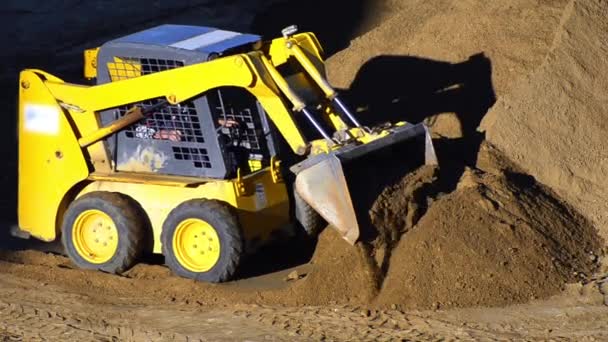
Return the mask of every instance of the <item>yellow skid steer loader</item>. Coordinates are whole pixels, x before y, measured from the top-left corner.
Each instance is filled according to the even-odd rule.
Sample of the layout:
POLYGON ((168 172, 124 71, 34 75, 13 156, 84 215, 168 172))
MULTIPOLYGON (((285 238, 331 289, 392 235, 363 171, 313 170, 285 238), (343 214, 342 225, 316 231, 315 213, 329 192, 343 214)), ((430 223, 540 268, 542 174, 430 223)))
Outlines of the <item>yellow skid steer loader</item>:
MULTIPOLYGON (((115 39, 84 53, 84 75, 93 85, 74 85, 46 72, 33 69, 21 71, 19 87, 19 229, 42 241, 61 239, 69 258, 79 267, 119 274, 132 267, 146 250, 164 255, 166 264, 179 276, 210 282, 230 281, 249 248, 271 240, 275 232, 292 223, 315 235, 326 222, 353 245, 361 237, 356 200, 351 194, 364 181, 351 175, 366 157, 384 154, 386 158, 418 165, 437 163, 427 126, 402 122, 369 128, 362 126, 326 80, 322 48, 313 33, 298 33, 295 26, 284 29, 282 37, 267 41, 258 36, 199 26, 163 25, 115 39)), ((383 166, 365 162, 367 173, 383 166)))

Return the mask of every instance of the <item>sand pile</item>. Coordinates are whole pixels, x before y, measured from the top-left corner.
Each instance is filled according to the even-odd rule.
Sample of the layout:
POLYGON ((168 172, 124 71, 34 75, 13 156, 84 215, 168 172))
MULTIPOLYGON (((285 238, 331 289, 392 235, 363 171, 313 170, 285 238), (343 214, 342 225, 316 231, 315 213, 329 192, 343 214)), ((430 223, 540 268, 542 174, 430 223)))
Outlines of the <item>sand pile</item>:
POLYGON ((499 176, 479 171, 467 171, 455 191, 449 194, 437 194, 434 168, 423 168, 388 189, 379 197, 370 214, 382 232, 374 243, 359 243, 354 247, 345 242, 333 229, 326 229, 320 236, 310 270, 300 273, 303 277, 278 288, 250 288, 234 283, 218 285, 195 282, 174 276, 165 266, 138 265, 123 277, 75 269, 67 258, 34 251, 0 253, 0 269, 4 272, 37 279, 43 282, 58 278, 63 286, 103 302, 118 296, 133 302, 183 303, 193 305, 210 305, 240 303, 271 305, 330 305, 334 304, 375 305, 380 307, 423 308, 503 304, 526 301, 532 298, 544 298, 559 292, 566 282, 585 280, 597 267, 600 246, 595 230, 585 219, 553 197, 549 192, 523 176, 499 176))
POLYGON ((365 241, 352 246, 347 243, 329 226, 320 236, 316 249, 311 261, 314 270, 291 290, 292 296, 300 303, 314 304, 343 303, 368 303, 376 297, 387 269, 391 251, 402 235, 415 225, 426 209, 426 197, 435 180, 436 168, 432 166, 425 166, 407 175, 401 181, 386 188, 373 203, 369 216, 377 231, 373 241, 365 241))
POLYGON ((386 276, 377 301, 381 305, 434 306, 498 305, 556 294, 565 283, 580 280, 594 271, 601 244, 592 223, 607 226, 606 180, 601 177, 608 171, 608 156, 602 147, 601 137, 606 137, 608 98, 602 91, 608 89, 605 78, 595 77, 608 71, 608 64, 596 60, 608 50, 608 42, 600 36, 608 27, 608 5, 600 2, 573 1, 532 2, 523 0, 506 2, 416 1, 404 2, 384 1, 397 10, 382 25, 353 41, 351 47, 330 58, 328 71, 333 84, 344 88, 360 112, 375 118, 389 112, 397 118, 416 122, 426 120, 440 139, 440 162, 448 160, 459 178, 464 167, 488 169, 496 175, 466 173, 457 190, 446 188, 447 195, 428 199, 429 191, 438 191, 427 186, 423 198, 415 198, 405 182, 387 190, 372 211, 372 219, 385 239, 397 244, 394 250, 383 251, 382 269, 386 276), (512 166, 498 154, 489 164, 478 155, 478 149, 490 145, 477 142, 479 124, 492 106, 492 111, 484 121, 488 138, 526 173, 557 190, 558 195, 537 185, 531 176, 503 176, 498 164, 512 166), (429 206, 428 210, 418 223, 419 206, 429 206), (589 223, 570 206, 592 219, 589 223), (557 197, 563 197, 569 204, 562 203, 557 197))
POLYGON ((344 242, 334 230, 328 228, 322 233, 312 260, 312 271, 286 291, 261 293, 265 299, 280 302, 287 300, 296 304, 324 305, 338 303, 363 304, 374 303, 382 307, 424 308, 484 305, 491 306, 528 301, 533 298, 545 298, 560 292, 566 283, 584 281, 597 269, 601 246, 596 231, 587 220, 529 177, 518 174, 493 174, 478 170, 466 170, 455 191, 443 195, 437 180, 437 170, 432 167, 423 167, 385 190, 378 198, 370 211, 371 220, 379 232, 374 241, 362 242, 353 247, 344 242))
POLYGON ((562 18, 562 25, 555 37, 551 51, 545 59, 541 67, 529 76, 519 81, 511 93, 502 98, 484 120, 482 128, 486 130, 487 138, 510 158, 543 183, 549 186, 581 212, 592 220, 604 238, 608 238, 608 155, 606 147, 608 132, 608 61, 605 57, 608 51, 608 41, 605 36, 608 31, 608 2, 580 0, 570 2, 562 18))
POLYGON ((465 173, 456 191, 438 198, 432 205, 416 226, 404 235, 392 254, 389 269, 377 302, 382 305, 400 304, 409 307, 496 305, 526 301, 532 298, 543 298, 558 293, 566 282, 578 281, 592 274, 596 267, 597 254, 600 248, 595 230, 585 219, 554 198, 530 179, 509 178, 470 170, 465 173))

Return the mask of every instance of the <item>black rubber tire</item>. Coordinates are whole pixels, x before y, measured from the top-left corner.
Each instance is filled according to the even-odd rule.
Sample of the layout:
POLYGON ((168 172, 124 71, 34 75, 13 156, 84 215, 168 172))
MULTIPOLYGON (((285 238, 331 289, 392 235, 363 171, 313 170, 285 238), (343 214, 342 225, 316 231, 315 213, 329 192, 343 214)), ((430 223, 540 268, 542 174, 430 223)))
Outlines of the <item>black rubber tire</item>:
POLYGON ((305 201, 301 197, 295 190, 293 191, 294 197, 294 206, 295 216, 298 224, 305 234, 309 237, 315 238, 322 230, 327 224, 325 220, 305 201))
POLYGON ((98 191, 86 194, 72 202, 69 206, 64 215, 62 226, 62 242, 68 256, 74 264, 80 268, 96 270, 117 274, 124 272, 134 266, 142 254, 145 243, 145 223, 140 217, 137 205, 131 198, 119 193, 98 191), (118 232, 118 247, 116 253, 108 262, 101 264, 94 264, 84 259, 77 251, 72 242, 72 231, 75 220, 84 210, 96 209, 105 213, 113 220, 118 232))
POLYGON ((232 206, 216 200, 196 199, 184 202, 172 210, 163 224, 163 228, 161 236, 163 254, 167 265, 173 272, 179 276, 204 282, 219 283, 232 280, 241 262, 244 250, 244 241, 238 218, 232 206), (206 272, 194 272, 183 267, 177 259, 173 247, 173 237, 180 222, 192 218, 198 218, 210 224, 217 232, 220 242, 220 256, 216 264, 206 272))

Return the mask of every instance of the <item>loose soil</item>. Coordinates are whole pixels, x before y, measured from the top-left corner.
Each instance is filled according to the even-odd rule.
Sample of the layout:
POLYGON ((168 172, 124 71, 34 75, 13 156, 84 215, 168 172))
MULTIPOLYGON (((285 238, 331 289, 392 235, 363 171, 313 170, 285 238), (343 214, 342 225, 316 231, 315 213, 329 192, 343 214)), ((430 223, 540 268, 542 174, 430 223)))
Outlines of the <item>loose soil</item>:
POLYGON ((385 246, 389 248, 393 247, 397 241, 398 242, 402 235, 411 229, 418 221, 428 208, 429 203, 427 196, 431 195, 433 185, 437 180, 437 166, 424 166, 407 175, 403 179, 396 184, 388 187, 383 191, 374 203, 369 213, 373 226, 378 230, 378 237, 376 243, 376 247, 380 247, 385 246))
POLYGON ((234 304, 209 306, 193 304, 167 303, 141 290, 128 298, 102 294, 106 300, 100 304, 97 293, 78 294, 66 287, 62 279, 69 281, 72 270, 60 269, 60 278, 42 283, 27 277, 4 273, 0 280, 0 341, 123 341, 300 341, 400 341, 475 340, 494 341, 517 340, 575 340, 582 341, 605 340, 608 336, 608 307, 602 305, 603 297, 595 285, 569 287, 567 294, 545 301, 504 308, 489 309, 485 308, 438 311, 371 310, 354 306, 344 305, 285 307, 234 304))
POLYGON ((596 271, 598 256, 601 249, 596 232, 591 224, 573 210, 556 200, 544 189, 529 180, 511 180, 507 177, 469 170, 464 175, 456 191, 437 199, 415 227, 403 236, 393 252, 385 281, 377 302, 384 305, 396 304, 408 307, 491 306, 525 302, 535 298, 546 298, 563 290, 565 283, 585 280, 596 271))

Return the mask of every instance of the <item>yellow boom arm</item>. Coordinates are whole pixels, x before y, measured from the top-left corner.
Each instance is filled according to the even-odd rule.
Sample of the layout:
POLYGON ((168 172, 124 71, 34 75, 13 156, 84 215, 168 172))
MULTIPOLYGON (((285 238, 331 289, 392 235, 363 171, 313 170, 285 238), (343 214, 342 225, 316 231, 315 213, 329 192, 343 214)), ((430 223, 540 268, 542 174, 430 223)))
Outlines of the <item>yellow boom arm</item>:
MULTIPOLYGON (((301 112, 322 135, 325 141, 312 141, 312 145, 320 145, 324 151, 336 142, 329 133, 324 131, 316 116, 306 109, 305 100, 299 97, 293 89, 293 85, 281 75, 276 67, 287 62, 291 57, 295 58, 329 100, 337 100, 336 93, 322 75, 321 49, 314 35, 310 32, 273 40, 260 50, 222 58, 207 62, 143 76, 126 79, 106 84, 88 87, 65 83, 59 79, 50 80, 45 83, 52 95, 67 108, 72 111, 72 118, 79 129, 80 141, 89 145, 133 123, 127 119, 115 122, 108 127, 100 128, 94 114, 99 111, 149 99, 163 97, 171 104, 176 104, 190 99, 212 89, 225 86, 234 86, 246 89, 257 98, 290 146, 296 154, 303 155, 310 151, 309 143, 305 141, 288 108, 282 99, 286 98, 291 104, 291 109, 297 113, 301 112)), ((326 107, 323 113, 337 131, 349 128, 334 111, 331 107, 326 107)), ((90 153, 97 165, 101 160, 108 161, 101 148, 91 148, 90 153)), ((85 61, 95 60, 90 49, 86 55, 85 61)), ((86 75, 92 76, 90 69, 86 75)), ((315 88, 306 83, 307 88, 315 88)))

